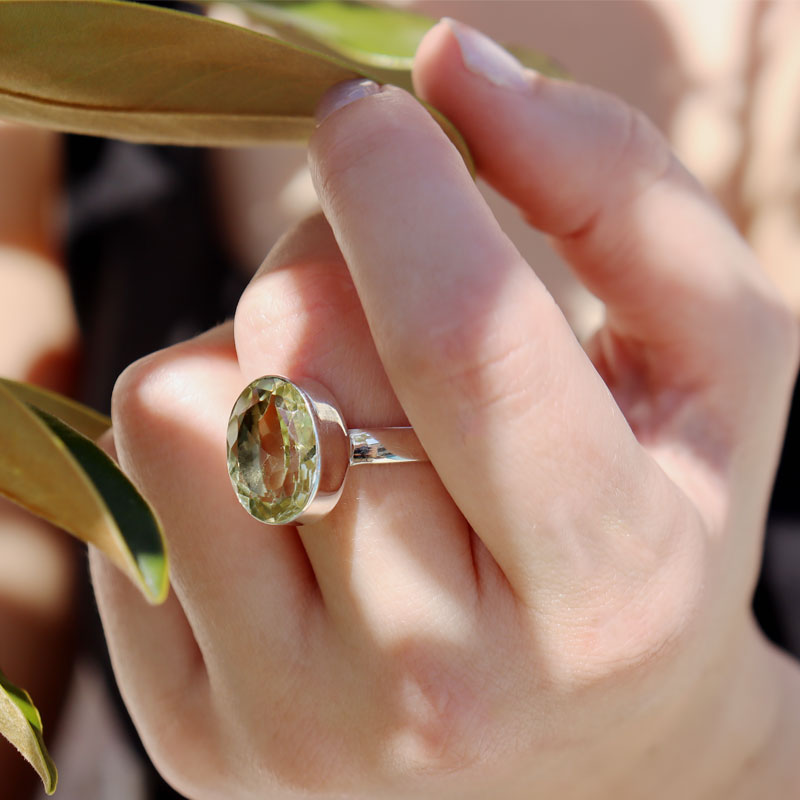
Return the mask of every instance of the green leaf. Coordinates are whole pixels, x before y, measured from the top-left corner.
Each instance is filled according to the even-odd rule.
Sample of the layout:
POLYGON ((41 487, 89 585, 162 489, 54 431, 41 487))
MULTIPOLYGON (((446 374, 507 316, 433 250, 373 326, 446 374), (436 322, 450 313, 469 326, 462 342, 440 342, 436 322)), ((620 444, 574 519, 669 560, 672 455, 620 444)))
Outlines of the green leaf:
POLYGON ((281 27, 308 35, 309 41, 326 46, 351 60, 378 67, 407 70, 411 68, 417 47, 424 35, 438 21, 433 18, 398 8, 373 6, 360 2, 343 2, 339 0, 301 0, 297 3, 278 0, 254 0, 239 5, 258 18, 263 19, 276 28, 281 27))
POLYGON ((28 510, 101 549, 140 589, 150 602, 157 603, 165 599, 168 589, 168 566, 162 530, 155 513, 113 461, 89 439, 43 409, 27 404, 0 383, 0 493, 28 510))
POLYGON ((523 65, 549 77, 565 80, 571 80, 572 76, 566 68, 555 59, 539 51, 526 47, 510 44, 512 45, 506 45, 506 49, 516 57, 523 65))
POLYGON ((437 20, 405 10, 387 7, 378 7, 360 3, 331 0, 302 0, 298 2, 271 2, 267 0, 237 4, 254 20, 265 23, 283 37, 295 43, 319 49, 344 59, 356 69, 365 69, 385 83, 391 83, 413 92, 411 73, 414 55, 421 39, 437 20))
MULTIPOLYGON (((406 10, 343 0, 252 0, 238 4, 254 21, 265 23, 277 33, 292 42, 314 48, 342 58, 355 69, 368 71, 381 80, 413 91, 411 72, 414 56, 422 38, 439 20, 406 10)), ((507 47, 525 65, 550 76, 566 77, 566 72, 548 56, 528 48, 522 48, 511 45, 507 47)))
POLYGON ((35 385, 15 381, 0 377, 0 384, 18 399, 37 408, 45 411, 60 419, 85 436, 96 441, 105 431, 111 427, 111 419, 89 407, 67 397, 35 385))
POLYGON ((13 744, 33 767, 42 779, 46 793, 50 796, 55 791, 58 777, 56 768, 44 744, 41 718, 28 693, 12 684, 0 671, 0 733, 13 744))

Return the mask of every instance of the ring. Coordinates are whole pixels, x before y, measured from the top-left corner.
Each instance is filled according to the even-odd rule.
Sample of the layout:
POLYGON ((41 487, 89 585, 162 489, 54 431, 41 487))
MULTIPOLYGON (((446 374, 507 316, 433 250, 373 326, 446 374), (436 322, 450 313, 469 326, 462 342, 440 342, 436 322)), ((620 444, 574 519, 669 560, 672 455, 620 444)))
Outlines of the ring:
POLYGON ((242 506, 255 518, 267 524, 307 524, 319 521, 333 509, 341 496, 348 467, 357 465, 429 461, 427 456, 411 427, 348 430, 335 400, 325 388, 313 382, 306 382, 303 388, 285 378, 273 375, 261 377, 248 385, 239 396, 230 415, 227 432, 228 470, 234 490, 242 506))

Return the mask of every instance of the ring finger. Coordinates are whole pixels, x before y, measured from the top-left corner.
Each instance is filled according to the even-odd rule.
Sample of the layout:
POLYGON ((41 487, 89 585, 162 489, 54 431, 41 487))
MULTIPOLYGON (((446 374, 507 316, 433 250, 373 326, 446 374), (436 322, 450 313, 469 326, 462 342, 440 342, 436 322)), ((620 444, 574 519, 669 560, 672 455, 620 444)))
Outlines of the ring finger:
MULTIPOLYGON (((317 524, 297 528, 315 573, 326 607, 349 628, 355 616, 371 631, 383 629, 387 612, 397 619, 395 603, 409 609, 409 598, 441 594, 443 589, 460 601, 474 588, 471 543, 471 532, 429 464, 402 464, 349 470, 343 496, 332 513, 317 524)), ((319 215, 300 225, 278 244, 241 298, 235 320, 237 354, 246 381, 270 373, 315 380, 333 392, 350 427, 382 427, 408 424, 384 373, 346 265, 325 220, 319 215)), ((270 537, 274 532, 264 529, 262 536, 270 537)))
POLYGON ((215 667, 226 663, 225 653, 250 625, 259 640, 269 635, 273 645, 281 641, 292 641, 312 578, 305 555, 293 535, 263 536, 261 526, 242 512, 231 490, 226 470, 225 435, 228 414, 241 384, 241 375, 235 359, 230 324, 137 361, 123 373, 114 389, 113 408, 115 442, 120 464, 148 497, 163 522, 170 556, 172 585, 190 623, 213 681, 215 667), (258 616, 247 613, 252 607, 288 609, 273 619, 265 632, 258 616), (219 626, 219 618, 236 624, 219 626))

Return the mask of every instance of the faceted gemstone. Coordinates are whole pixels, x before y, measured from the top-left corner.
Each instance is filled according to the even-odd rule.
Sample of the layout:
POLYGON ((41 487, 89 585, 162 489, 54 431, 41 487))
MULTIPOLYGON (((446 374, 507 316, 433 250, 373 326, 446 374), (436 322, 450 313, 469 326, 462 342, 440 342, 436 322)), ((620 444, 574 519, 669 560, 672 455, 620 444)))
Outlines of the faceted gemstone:
POLYGON ((318 456, 317 439, 313 418, 306 399, 292 383, 281 378, 272 376, 258 379, 246 387, 235 403, 229 422, 227 437, 229 474, 240 502, 257 519, 270 523, 287 523, 303 512, 313 498, 319 482, 320 461, 318 456))

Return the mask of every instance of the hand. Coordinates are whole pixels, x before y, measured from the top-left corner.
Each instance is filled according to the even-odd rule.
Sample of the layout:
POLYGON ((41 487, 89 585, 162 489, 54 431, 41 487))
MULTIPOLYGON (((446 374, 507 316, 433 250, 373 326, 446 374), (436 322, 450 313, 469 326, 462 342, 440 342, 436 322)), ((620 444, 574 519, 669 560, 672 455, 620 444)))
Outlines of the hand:
POLYGON ((94 579, 118 681, 151 756, 164 775, 190 797, 529 798, 752 797, 790 786, 800 731, 787 725, 798 706, 798 671, 765 646, 748 615, 765 511, 797 358, 796 326, 733 229, 644 118, 602 93, 528 74, 467 28, 443 24, 427 35, 414 74, 420 92, 463 130, 481 173, 554 240, 586 285, 608 304, 607 323, 584 352, 552 299, 491 216, 458 155, 421 106, 399 89, 361 86, 362 98, 343 107, 342 94, 327 98, 326 117, 311 140, 312 171, 327 221, 315 217, 284 237, 243 295, 233 324, 145 359, 122 375, 114 394, 114 432, 118 459, 151 499, 165 522, 172 559, 174 592, 165 606, 151 610, 97 553, 92 556, 94 579), (225 426, 230 407, 244 383, 269 372, 314 379, 333 390, 351 427, 413 424, 432 463, 355 470, 334 513, 313 527, 267 529, 246 515, 232 494, 225 468, 225 426))

